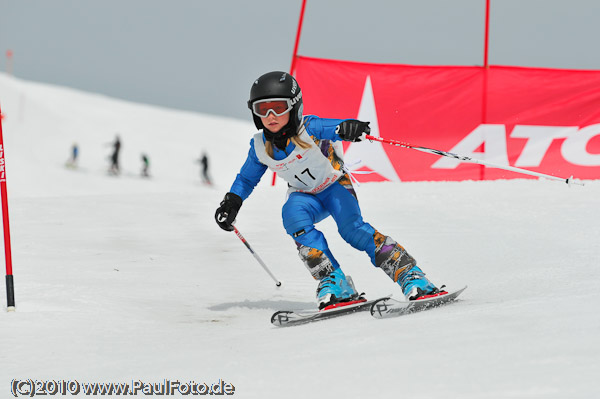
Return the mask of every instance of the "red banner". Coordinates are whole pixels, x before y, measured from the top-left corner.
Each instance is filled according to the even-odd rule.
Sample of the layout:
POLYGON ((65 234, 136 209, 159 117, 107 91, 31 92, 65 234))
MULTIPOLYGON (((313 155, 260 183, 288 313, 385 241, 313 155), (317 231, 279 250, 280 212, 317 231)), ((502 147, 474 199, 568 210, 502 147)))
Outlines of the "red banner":
MULTIPOLYGON (((372 135, 467 156, 500 165, 512 166, 566 178, 572 175, 582 179, 600 179, 600 71, 590 71, 511 67, 452 67, 373 64, 299 57, 296 66, 296 77, 303 91, 304 113, 330 118, 355 118, 371 122, 372 135)), ((461 162, 455 159, 431 155, 374 142, 344 143, 346 163, 361 160, 356 169, 375 173, 355 176, 361 181, 385 181, 462 180, 532 178, 513 172, 461 162)))

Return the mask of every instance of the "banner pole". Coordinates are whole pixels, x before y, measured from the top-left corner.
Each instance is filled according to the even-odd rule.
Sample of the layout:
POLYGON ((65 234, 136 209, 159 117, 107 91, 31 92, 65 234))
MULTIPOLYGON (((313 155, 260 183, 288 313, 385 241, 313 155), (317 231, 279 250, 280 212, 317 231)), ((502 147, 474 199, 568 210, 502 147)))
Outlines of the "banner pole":
POLYGON ((0 108, 0 194, 2 205, 3 231, 4 231, 4 242, 6 266, 6 282, 7 304, 7 311, 15 311, 14 288, 14 283, 12 271, 12 262, 10 237, 9 221, 6 182, 6 173, 2 127, 2 113, 0 108))
MULTIPOLYGON (((306 1, 308 0, 303 0, 302 3, 299 20, 293 53, 293 55, 290 70, 290 75, 294 75, 297 56, 303 21, 305 11, 306 1)), ((272 182, 272 186, 275 185, 277 173, 273 172, 272 182)))
POLYGON ((303 21, 305 11, 306 1, 308 0, 303 0, 302 3, 299 20, 296 37, 295 42, 290 70, 290 75, 294 75, 297 56, 303 21))
MULTIPOLYGON (((490 12, 490 0, 486 0, 485 24, 484 43, 483 75, 482 92, 482 125, 487 123, 488 95, 488 85, 489 63, 489 34, 490 12)), ((480 168, 480 180, 485 180, 485 166, 482 165, 480 168)), ((483 149, 485 152, 485 143, 483 143, 483 149)))
POLYGON ((490 12, 490 0, 486 0, 486 6, 485 23, 484 46, 484 57, 483 64, 484 68, 488 68, 489 66, 489 34, 490 12))

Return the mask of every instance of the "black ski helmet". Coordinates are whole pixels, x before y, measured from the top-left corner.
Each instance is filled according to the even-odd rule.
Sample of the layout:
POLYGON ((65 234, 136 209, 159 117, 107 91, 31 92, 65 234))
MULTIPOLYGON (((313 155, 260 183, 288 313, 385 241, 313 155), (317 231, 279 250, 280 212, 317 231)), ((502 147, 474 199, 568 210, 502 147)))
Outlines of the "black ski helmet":
MULTIPOLYGON (((254 101, 270 98, 288 98, 293 100, 293 107, 290 113, 290 119, 288 123, 281 131, 281 135, 288 137, 296 135, 299 127, 302 123, 303 113, 302 92, 295 78, 286 72, 274 71, 265 74, 256 79, 251 88, 248 106, 252 111, 252 105, 254 101)), ((256 128, 266 130, 263 125, 260 118, 252 113, 256 128)))

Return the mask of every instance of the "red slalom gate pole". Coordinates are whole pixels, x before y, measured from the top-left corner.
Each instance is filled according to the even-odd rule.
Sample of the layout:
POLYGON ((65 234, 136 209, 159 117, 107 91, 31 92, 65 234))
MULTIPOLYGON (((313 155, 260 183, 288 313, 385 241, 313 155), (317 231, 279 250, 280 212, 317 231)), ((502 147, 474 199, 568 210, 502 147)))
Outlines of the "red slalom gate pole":
MULTIPOLYGON (((487 124, 487 111, 488 89, 489 56, 489 37, 490 15, 490 0, 486 0, 485 24, 484 43, 483 75, 482 94, 482 124, 487 124)), ((480 180, 485 180, 485 166, 482 165, 480 168, 480 180)), ((485 143, 483 143, 483 148, 485 151, 485 143)))
POLYGON ((483 67, 488 69, 489 65, 489 35, 490 13, 490 0, 486 0, 485 26, 484 41, 484 52, 483 67))
MULTIPOLYGON (((302 3, 299 19, 295 41, 292 59, 290 70, 290 75, 294 75, 297 56, 300 39, 305 11, 306 5, 306 0, 303 0, 302 3)), ((277 174, 274 172, 272 177, 272 181, 271 185, 274 186, 276 181, 277 174)))
POLYGON ((0 194, 2 205, 3 231, 4 231, 4 242, 6 265, 6 282, 7 304, 7 311, 15 311, 14 288, 14 282, 12 272, 12 263, 10 239, 9 219, 7 198, 6 179, 4 148, 2 130, 1 108, 0 111, 0 194))
POLYGON ((295 71, 295 67, 296 63, 297 55, 302 27, 306 4, 306 0, 303 0, 302 3, 301 9, 297 31, 295 42, 290 70, 290 74, 293 75, 295 71))

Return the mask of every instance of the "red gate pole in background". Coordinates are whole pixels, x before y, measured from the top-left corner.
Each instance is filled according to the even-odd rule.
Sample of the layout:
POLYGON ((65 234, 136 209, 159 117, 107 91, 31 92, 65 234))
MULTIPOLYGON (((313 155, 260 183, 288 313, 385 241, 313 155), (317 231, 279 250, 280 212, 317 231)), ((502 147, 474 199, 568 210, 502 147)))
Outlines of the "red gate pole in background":
POLYGON ((290 69, 290 74, 292 75, 294 74, 298 50, 302 27, 304 14, 305 12, 306 0, 303 0, 301 9, 300 14, 296 37, 293 53, 292 61, 290 69))
POLYGON ((486 6, 485 23, 484 46, 484 58, 483 65, 486 70, 489 66, 488 60, 489 52, 489 31, 490 9, 490 0, 486 0, 486 6))
MULTIPOLYGON (((488 94, 488 82, 489 60, 489 34, 490 12, 490 0, 486 0, 485 26, 484 41, 483 75, 482 92, 482 124, 487 124, 487 112, 488 104, 487 106, 488 94)), ((485 180, 485 166, 481 164, 480 171, 480 180, 485 180)), ((483 151, 485 151, 485 141, 482 145, 483 147, 483 151)))
POLYGON ((4 241, 6 265, 6 281, 7 303, 7 311, 15 311, 14 290, 14 282, 12 272, 12 263, 10 239, 10 235, 7 197, 5 164, 3 139, 2 130, 2 114, 0 108, 0 193, 2 205, 2 213, 4 236, 4 241))
MULTIPOLYGON (((304 14, 305 12, 306 0, 303 0, 302 3, 299 20, 293 53, 293 55, 290 70, 290 75, 294 75, 295 68, 299 44, 301 33, 303 22, 304 14)), ((272 186, 276 185, 275 184, 276 178, 276 174, 274 171, 272 181, 272 186)))

